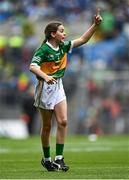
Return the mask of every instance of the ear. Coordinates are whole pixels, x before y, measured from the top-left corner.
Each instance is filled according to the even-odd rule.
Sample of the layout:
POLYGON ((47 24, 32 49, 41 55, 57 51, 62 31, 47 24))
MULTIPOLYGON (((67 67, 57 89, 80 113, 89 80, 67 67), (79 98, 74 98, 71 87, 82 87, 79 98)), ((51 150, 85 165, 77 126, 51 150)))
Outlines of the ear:
POLYGON ((51 32, 51 37, 55 38, 56 34, 56 32, 51 32))

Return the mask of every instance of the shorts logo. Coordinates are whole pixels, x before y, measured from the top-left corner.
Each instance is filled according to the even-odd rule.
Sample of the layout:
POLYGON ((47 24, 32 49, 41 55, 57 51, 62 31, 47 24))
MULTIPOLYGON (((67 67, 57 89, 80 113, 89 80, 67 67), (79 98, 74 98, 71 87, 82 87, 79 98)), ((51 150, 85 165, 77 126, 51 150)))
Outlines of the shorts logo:
POLYGON ((48 109, 52 104, 53 103, 48 103, 47 105, 48 109))
POLYGON ((50 94, 52 91, 52 89, 48 86, 46 90, 47 94, 50 94))

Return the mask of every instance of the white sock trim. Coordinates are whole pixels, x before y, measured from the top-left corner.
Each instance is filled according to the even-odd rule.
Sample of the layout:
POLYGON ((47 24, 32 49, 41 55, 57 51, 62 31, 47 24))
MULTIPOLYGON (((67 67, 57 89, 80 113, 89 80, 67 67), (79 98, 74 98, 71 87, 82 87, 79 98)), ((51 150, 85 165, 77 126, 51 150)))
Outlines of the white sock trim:
POLYGON ((51 157, 47 158, 44 158, 44 161, 50 161, 51 163, 51 157))
POLYGON ((55 160, 60 160, 64 157, 61 155, 59 155, 55 157, 55 160))

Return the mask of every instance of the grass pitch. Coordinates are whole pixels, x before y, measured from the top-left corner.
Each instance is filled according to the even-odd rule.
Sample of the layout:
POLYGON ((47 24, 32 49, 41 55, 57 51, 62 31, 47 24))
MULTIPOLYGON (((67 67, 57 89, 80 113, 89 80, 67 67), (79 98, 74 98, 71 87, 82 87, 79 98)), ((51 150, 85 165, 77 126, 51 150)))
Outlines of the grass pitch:
MULTIPOLYGON (((64 154, 65 162, 70 166, 70 170, 67 172, 58 171, 60 172, 48 172, 42 167, 40 163, 42 155, 42 151, 40 141, 40 137, 31 137, 27 139, 23 140, 14 140, 2 138, 0 140, 0 179, 129 179, 129 136, 104 136, 100 137, 95 141, 89 141, 87 136, 71 136, 66 139, 64 154)), ((51 146, 52 158, 55 154, 55 138, 51 138, 51 146)))

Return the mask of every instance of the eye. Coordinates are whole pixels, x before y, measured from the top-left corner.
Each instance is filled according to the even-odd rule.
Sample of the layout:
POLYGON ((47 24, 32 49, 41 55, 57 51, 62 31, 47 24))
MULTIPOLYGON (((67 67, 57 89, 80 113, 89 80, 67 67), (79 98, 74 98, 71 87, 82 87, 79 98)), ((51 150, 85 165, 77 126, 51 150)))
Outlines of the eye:
POLYGON ((60 29, 60 32, 63 33, 64 31, 64 29, 60 29))

